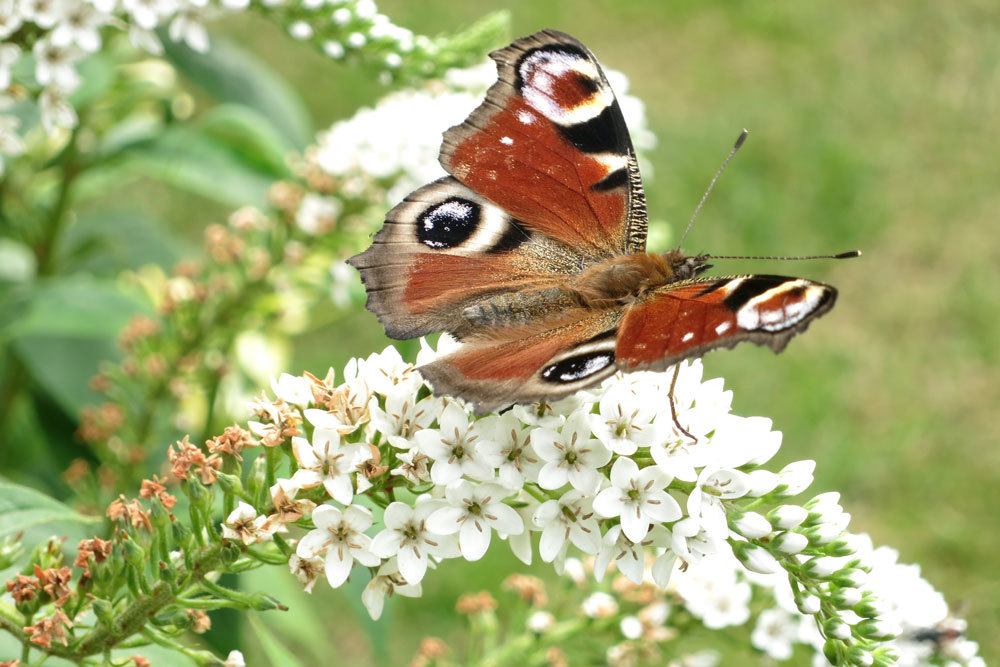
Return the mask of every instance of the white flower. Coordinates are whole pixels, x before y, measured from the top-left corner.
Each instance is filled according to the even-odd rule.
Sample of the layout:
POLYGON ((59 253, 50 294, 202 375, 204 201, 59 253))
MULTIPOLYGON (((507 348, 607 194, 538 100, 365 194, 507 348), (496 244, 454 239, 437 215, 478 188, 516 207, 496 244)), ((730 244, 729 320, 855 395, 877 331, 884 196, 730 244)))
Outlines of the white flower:
POLYGON ((23 19, 34 23, 41 28, 48 29, 53 27, 65 14, 67 6, 64 0, 20 0, 19 5, 19 9, 23 19))
POLYGON ((32 49, 36 60, 35 75, 38 82, 45 86, 53 86, 66 93, 75 89, 79 84, 80 79, 74 65, 82 57, 83 53, 76 45, 58 45, 48 36, 37 41, 32 49))
POLYGON ((543 634, 553 627, 555 623, 555 617, 549 612, 543 610, 539 610, 534 612, 529 616, 526 624, 529 630, 536 634, 543 634))
POLYGON ((370 552, 371 538, 363 533, 372 525, 372 516, 369 509, 350 504, 342 511, 330 505, 321 505, 313 512, 312 519, 316 528, 305 535, 298 544, 296 552, 300 558, 308 559, 325 554, 325 571, 330 587, 337 588, 347 580, 355 560, 367 567, 374 567, 380 563, 380 559, 370 552))
POLYGON ((150 30, 143 29, 136 25, 130 25, 128 31, 129 42, 137 49, 155 55, 162 55, 163 51, 163 46, 156 34, 150 30))
POLYGON ((421 586, 417 584, 409 584, 400 576, 395 558, 384 562, 380 567, 377 573, 369 582, 362 593, 362 601, 373 620, 378 620, 382 614, 385 598, 394 594, 410 597, 419 597, 422 593, 421 586))
POLYGON ((704 529, 698 519, 690 516, 679 521, 671 526, 671 546, 674 552, 683 560, 688 563, 699 561, 706 557, 725 551, 726 547, 725 537, 714 532, 710 533, 704 529))
POLYGON ((724 537, 728 532, 726 509, 722 501, 741 497, 747 494, 746 474, 740 471, 728 468, 705 467, 699 475, 695 488, 689 496, 687 505, 688 513, 691 517, 699 519, 701 526, 708 532, 724 537))
POLYGON ((510 492, 498 484, 486 483, 474 485, 465 480, 458 480, 448 485, 445 492, 449 506, 436 510, 427 520, 427 527, 433 532, 444 535, 458 533, 461 552, 465 560, 479 560, 488 549, 491 540, 492 528, 507 535, 517 535, 524 531, 523 519, 512 508, 501 502, 510 492))
POLYGON ((486 438, 478 445, 478 452, 484 462, 493 468, 498 468, 499 482, 510 489, 517 490, 523 486, 526 479, 535 479, 541 466, 539 457, 530 444, 530 431, 510 411, 500 415, 491 415, 477 423, 486 438))
POLYGON ((792 657, 793 646, 798 634, 798 620, 781 608, 772 608, 761 612, 751 636, 752 645, 776 660, 788 660, 792 657))
POLYGON ((198 53, 207 53, 210 46, 209 35, 203 23, 205 19, 203 8, 189 8, 174 16, 169 26, 168 34, 171 40, 178 43, 182 42, 198 53))
POLYGON ((606 618, 615 615, 618 611, 618 605, 615 599, 609 594, 602 592, 594 592, 584 600, 581 606, 583 613, 590 618, 606 618))
POLYGON ((288 403, 302 407, 309 405, 313 400, 312 385, 311 381, 307 378, 303 376, 294 376, 287 373, 281 373, 277 379, 272 379, 271 384, 272 390, 276 397, 288 403))
POLYGON ((246 667, 245 659, 241 651, 237 650, 231 650, 223 664, 223 667, 246 667))
POLYGON ((229 515, 222 526, 222 534, 225 539, 238 540, 248 545, 270 540, 275 532, 282 532, 286 530, 284 525, 265 516, 258 516, 256 510, 249 504, 241 501, 238 505, 229 515))
POLYGON ((796 554, 800 552, 808 546, 808 538, 801 534, 796 532, 786 532, 777 536, 773 541, 774 546, 783 553, 792 554, 796 554))
POLYGON ((51 34, 52 43, 62 46, 74 44, 86 52, 91 53, 97 52, 101 45, 100 28, 108 22, 110 17, 90 3, 78 1, 70 3, 67 11, 51 34))
POLYGON ((675 574, 676 588, 684 603, 685 607, 709 629, 717 629, 745 623, 750 617, 749 603, 753 594, 750 584, 738 578, 735 563, 729 556, 706 559, 692 565, 685 571, 680 571, 675 574))
POLYGON ((476 421, 470 422, 468 414, 456 403, 450 400, 439 417, 437 428, 417 431, 413 437, 419 449, 434 461, 431 470, 431 478, 434 483, 442 486, 466 476, 481 481, 492 480, 494 470, 483 458, 478 450, 483 434, 480 422, 476 421))
POLYGON ((304 438, 298 436, 292 437, 292 450, 300 467, 291 478, 292 483, 300 488, 311 488, 322 484, 330 496, 335 500, 347 506, 353 501, 355 490, 350 476, 357 464, 369 459, 372 451, 364 444, 351 444, 341 445, 339 434, 335 431, 315 428, 311 444, 304 438))
POLYGON ((383 436, 394 447, 408 450, 416 444, 414 436, 420 430, 429 427, 440 414, 445 402, 431 395, 416 401, 417 387, 402 386, 395 389, 386 397, 384 409, 379 406, 377 399, 373 397, 369 402, 370 428, 383 436))
POLYGON ((538 507, 538 503, 528 496, 524 502, 524 506, 515 509, 521 518, 525 529, 520 533, 515 535, 500 535, 508 541, 514 555, 522 562, 527 565, 531 565, 533 556, 531 535, 531 531, 540 530, 534 523, 534 514, 538 507))
POLYGON ((0 0, 0 40, 5 39, 17 31, 23 23, 23 19, 22 15, 16 8, 17 0, 0 0))
POLYGON ((567 419, 559 433, 547 428, 538 428, 532 431, 530 440, 533 447, 545 462, 538 474, 538 483, 542 488, 554 490, 564 486, 568 481, 576 490, 589 495, 597 490, 603 479, 597 469, 607 464, 613 454, 600 443, 592 437, 586 415, 581 412, 576 412, 567 419))
POLYGON ((390 471, 392 475, 400 476, 412 483, 418 485, 430 482, 430 474, 429 469, 430 459, 417 448, 415 446, 413 449, 396 455, 397 460, 402 464, 390 471))
POLYGON ((4 91, 10 86, 12 78, 12 70, 14 66, 19 60, 21 55, 21 51, 20 47, 14 44, 4 44, 0 43, 0 91, 4 91))
POLYGON ((371 551, 384 560, 396 556, 399 572, 405 581, 412 584, 419 584, 425 574, 430 556, 444 557, 449 554, 454 539, 453 535, 441 535, 431 532, 427 527, 427 518, 444 504, 425 495, 418 497, 415 508, 398 501, 390 504, 386 509, 383 516, 384 529, 372 539, 371 551))
POLYGON ((599 525, 594 517, 590 501, 577 491, 565 492, 558 500, 549 500, 541 504, 534 513, 533 522, 542 529, 538 552, 544 562, 552 562, 563 549, 567 540, 571 542, 584 553, 596 554, 601 544, 601 535, 599 525))
POLYGON ((599 413, 587 415, 594 435, 610 450, 621 455, 630 455, 636 452, 639 447, 648 447, 659 439, 661 429, 660 412, 662 408, 662 396, 648 393, 641 394, 633 390, 634 384, 623 382, 617 382, 604 392, 599 401, 599 413))
POLYGON ((322 234, 332 229, 341 211, 341 204, 337 199, 308 192, 303 198, 295 217, 296 224, 301 230, 312 236, 322 234))
POLYGON ((665 490, 671 479, 655 465, 640 469, 633 459, 620 456, 612 466, 610 475, 611 486, 601 490, 594 501, 594 509, 600 515, 607 518, 620 517, 623 532, 632 542, 640 543, 646 535, 651 523, 663 523, 679 520, 682 515, 679 505, 665 490))
MULTIPOLYGON (((20 155, 24 151, 25 147, 24 142, 17 132, 19 124, 19 119, 13 116, 0 115, 0 165, 2 165, 2 159, 3 155, 12 156, 20 155)), ((2 174, 2 169, 0 169, 0 174, 2 174)))
POLYGON ((554 402, 542 401, 524 405, 520 404, 514 406, 511 411, 518 420, 525 424, 556 431, 562 426, 570 415, 582 410, 584 414, 589 414, 591 409, 584 399, 587 392, 582 391, 554 402))
POLYGON ((134 23, 144 30, 152 30, 156 28, 161 19, 176 10, 177 4, 175 0, 121 0, 123 8, 130 14, 134 23))
POLYGON ((318 557, 302 558, 297 554, 292 554, 289 560, 289 569, 303 587, 305 592, 311 593, 316 581, 324 569, 324 564, 323 559, 318 557))
POLYGON ((77 116, 76 112, 68 100, 65 92, 54 86, 49 86, 43 90, 39 97, 39 106, 42 124, 47 132, 52 132, 57 128, 73 128, 77 122, 77 116))
MULTIPOLYGON (((670 545, 670 531, 661 526, 654 527, 640 543, 634 543, 624 534, 620 526, 611 526, 603 539, 603 544, 594 561, 594 572, 596 580, 601 581, 605 575, 608 567, 613 561, 620 573, 637 585, 643 583, 645 572, 645 548, 656 549, 670 545)), ((669 577, 669 570, 664 578, 664 583, 669 577)), ((672 570, 672 560, 669 564, 672 570)))
POLYGON ((359 365, 359 372, 363 373, 363 380, 372 391, 388 398, 395 394, 408 394, 411 400, 422 382, 422 378, 413 365, 405 361, 394 347, 389 346, 380 353, 374 353, 365 359, 364 364, 359 365))

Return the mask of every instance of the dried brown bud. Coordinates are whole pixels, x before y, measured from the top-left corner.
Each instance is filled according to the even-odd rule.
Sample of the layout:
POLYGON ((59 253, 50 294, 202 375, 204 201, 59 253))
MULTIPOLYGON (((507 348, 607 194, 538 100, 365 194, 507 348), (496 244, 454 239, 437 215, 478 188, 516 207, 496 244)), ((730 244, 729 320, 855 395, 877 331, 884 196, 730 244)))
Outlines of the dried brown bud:
POLYGON ((515 592, 519 597, 532 606, 537 607, 543 607, 548 603, 548 599, 544 583, 541 579, 533 576, 521 574, 512 574, 502 584, 504 590, 509 590, 515 592))
POLYGON ((49 649, 54 640, 67 646, 68 642, 66 629, 74 625, 61 609, 57 609, 52 616, 43 618, 34 624, 23 628, 24 632, 28 634, 31 642, 49 649))
POLYGON ((481 591, 477 593, 471 593, 460 596, 456 604, 456 611, 459 613, 469 615, 490 612, 497 608, 497 602, 488 591, 481 591))

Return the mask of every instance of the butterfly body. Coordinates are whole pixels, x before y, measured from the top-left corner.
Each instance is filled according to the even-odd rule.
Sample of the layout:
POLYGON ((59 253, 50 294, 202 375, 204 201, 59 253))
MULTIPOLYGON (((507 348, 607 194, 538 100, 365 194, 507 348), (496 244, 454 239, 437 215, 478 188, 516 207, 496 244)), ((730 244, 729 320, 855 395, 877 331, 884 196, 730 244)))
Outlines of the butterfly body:
POLYGON ((746 340, 780 351, 790 338, 833 305, 837 293, 832 287, 803 279, 774 276, 699 277, 708 267, 705 255, 689 256, 678 250, 658 253, 646 252, 646 206, 637 161, 618 103, 596 59, 581 43, 564 33, 543 30, 491 55, 498 65, 498 81, 466 122, 445 132, 440 161, 450 175, 416 190, 387 214, 386 222, 369 249, 348 261, 359 270, 368 291, 368 306, 394 338, 409 338, 445 330, 463 341, 462 348, 419 369, 437 393, 463 396, 481 412, 513 403, 558 398, 592 385, 618 370, 661 369, 684 359, 746 340))

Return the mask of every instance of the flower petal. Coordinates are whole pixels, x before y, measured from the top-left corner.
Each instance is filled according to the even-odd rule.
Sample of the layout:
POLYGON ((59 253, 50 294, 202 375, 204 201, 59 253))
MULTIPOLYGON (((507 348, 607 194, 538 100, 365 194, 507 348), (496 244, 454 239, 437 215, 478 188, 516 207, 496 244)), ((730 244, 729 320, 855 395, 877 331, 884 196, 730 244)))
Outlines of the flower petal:
POLYGON ((459 534, 459 542, 461 551, 464 558, 469 561, 475 561, 481 559, 488 549, 491 539, 492 531, 485 522, 475 520, 470 518, 462 524, 459 534))
POLYGON ((442 535, 449 535, 458 532, 463 521, 467 515, 466 509, 458 507, 445 507, 434 511, 428 518, 426 524, 427 528, 432 532, 442 535))

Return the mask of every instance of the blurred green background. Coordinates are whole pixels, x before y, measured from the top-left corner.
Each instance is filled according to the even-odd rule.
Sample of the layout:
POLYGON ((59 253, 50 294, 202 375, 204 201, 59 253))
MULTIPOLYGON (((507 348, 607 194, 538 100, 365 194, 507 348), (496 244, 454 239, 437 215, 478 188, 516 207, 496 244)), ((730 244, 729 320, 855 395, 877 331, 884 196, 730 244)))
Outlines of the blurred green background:
MULTIPOLYGON (((492 10, 509 9, 515 37, 548 27, 569 31, 588 45, 607 67, 626 72, 660 142, 648 161, 656 175, 647 185, 650 218, 662 237, 679 234, 711 175, 741 127, 751 128, 750 140, 718 186, 686 244, 688 252, 791 254, 863 249, 865 257, 850 262, 730 263, 715 270, 790 273, 830 282, 841 290, 837 308, 779 356, 751 347, 708 356, 707 375, 724 377, 735 393, 735 412, 770 416, 786 436, 778 464, 807 457, 818 461, 815 491, 840 490, 855 528, 899 549, 902 561, 920 563, 925 576, 966 616, 988 662, 1000 656, 1000 568, 995 564, 1000 547, 1000 426, 1000 291, 1000 165, 995 142, 1000 133, 1000 10, 994 1, 933 2, 917 0, 868 3, 638 1, 478 2, 382 0, 379 7, 397 23, 427 35, 459 29, 492 10)), ((257 615, 306 657, 328 658, 327 645, 352 657, 338 664, 403 663, 426 633, 460 642, 461 624, 449 611, 458 593, 492 587, 517 566, 502 547, 488 557, 488 566, 453 563, 442 576, 429 575, 423 602, 395 601, 381 625, 344 623, 340 610, 349 605, 362 617, 356 589, 341 595, 319 590, 309 602, 287 582, 262 571, 247 586, 262 586, 293 607, 289 614, 257 615)), ((290 40, 263 20, 243 17, 215 25, 214 34, 235 38, 273 68, 300 93, 319 129, 378 99, 384 88, 290 40)), ((295 341, 292 372, 340 367, 347 358, 381 349, 387 342, 372 315, 361 311, 309 332, 295 341)), ((194 249, 204 224, 224 219, 226 208, 149 182, 115 198, 120 208, 156 214, 194 249)), ((199 110, 213 103, 204 95, 199 110)))

